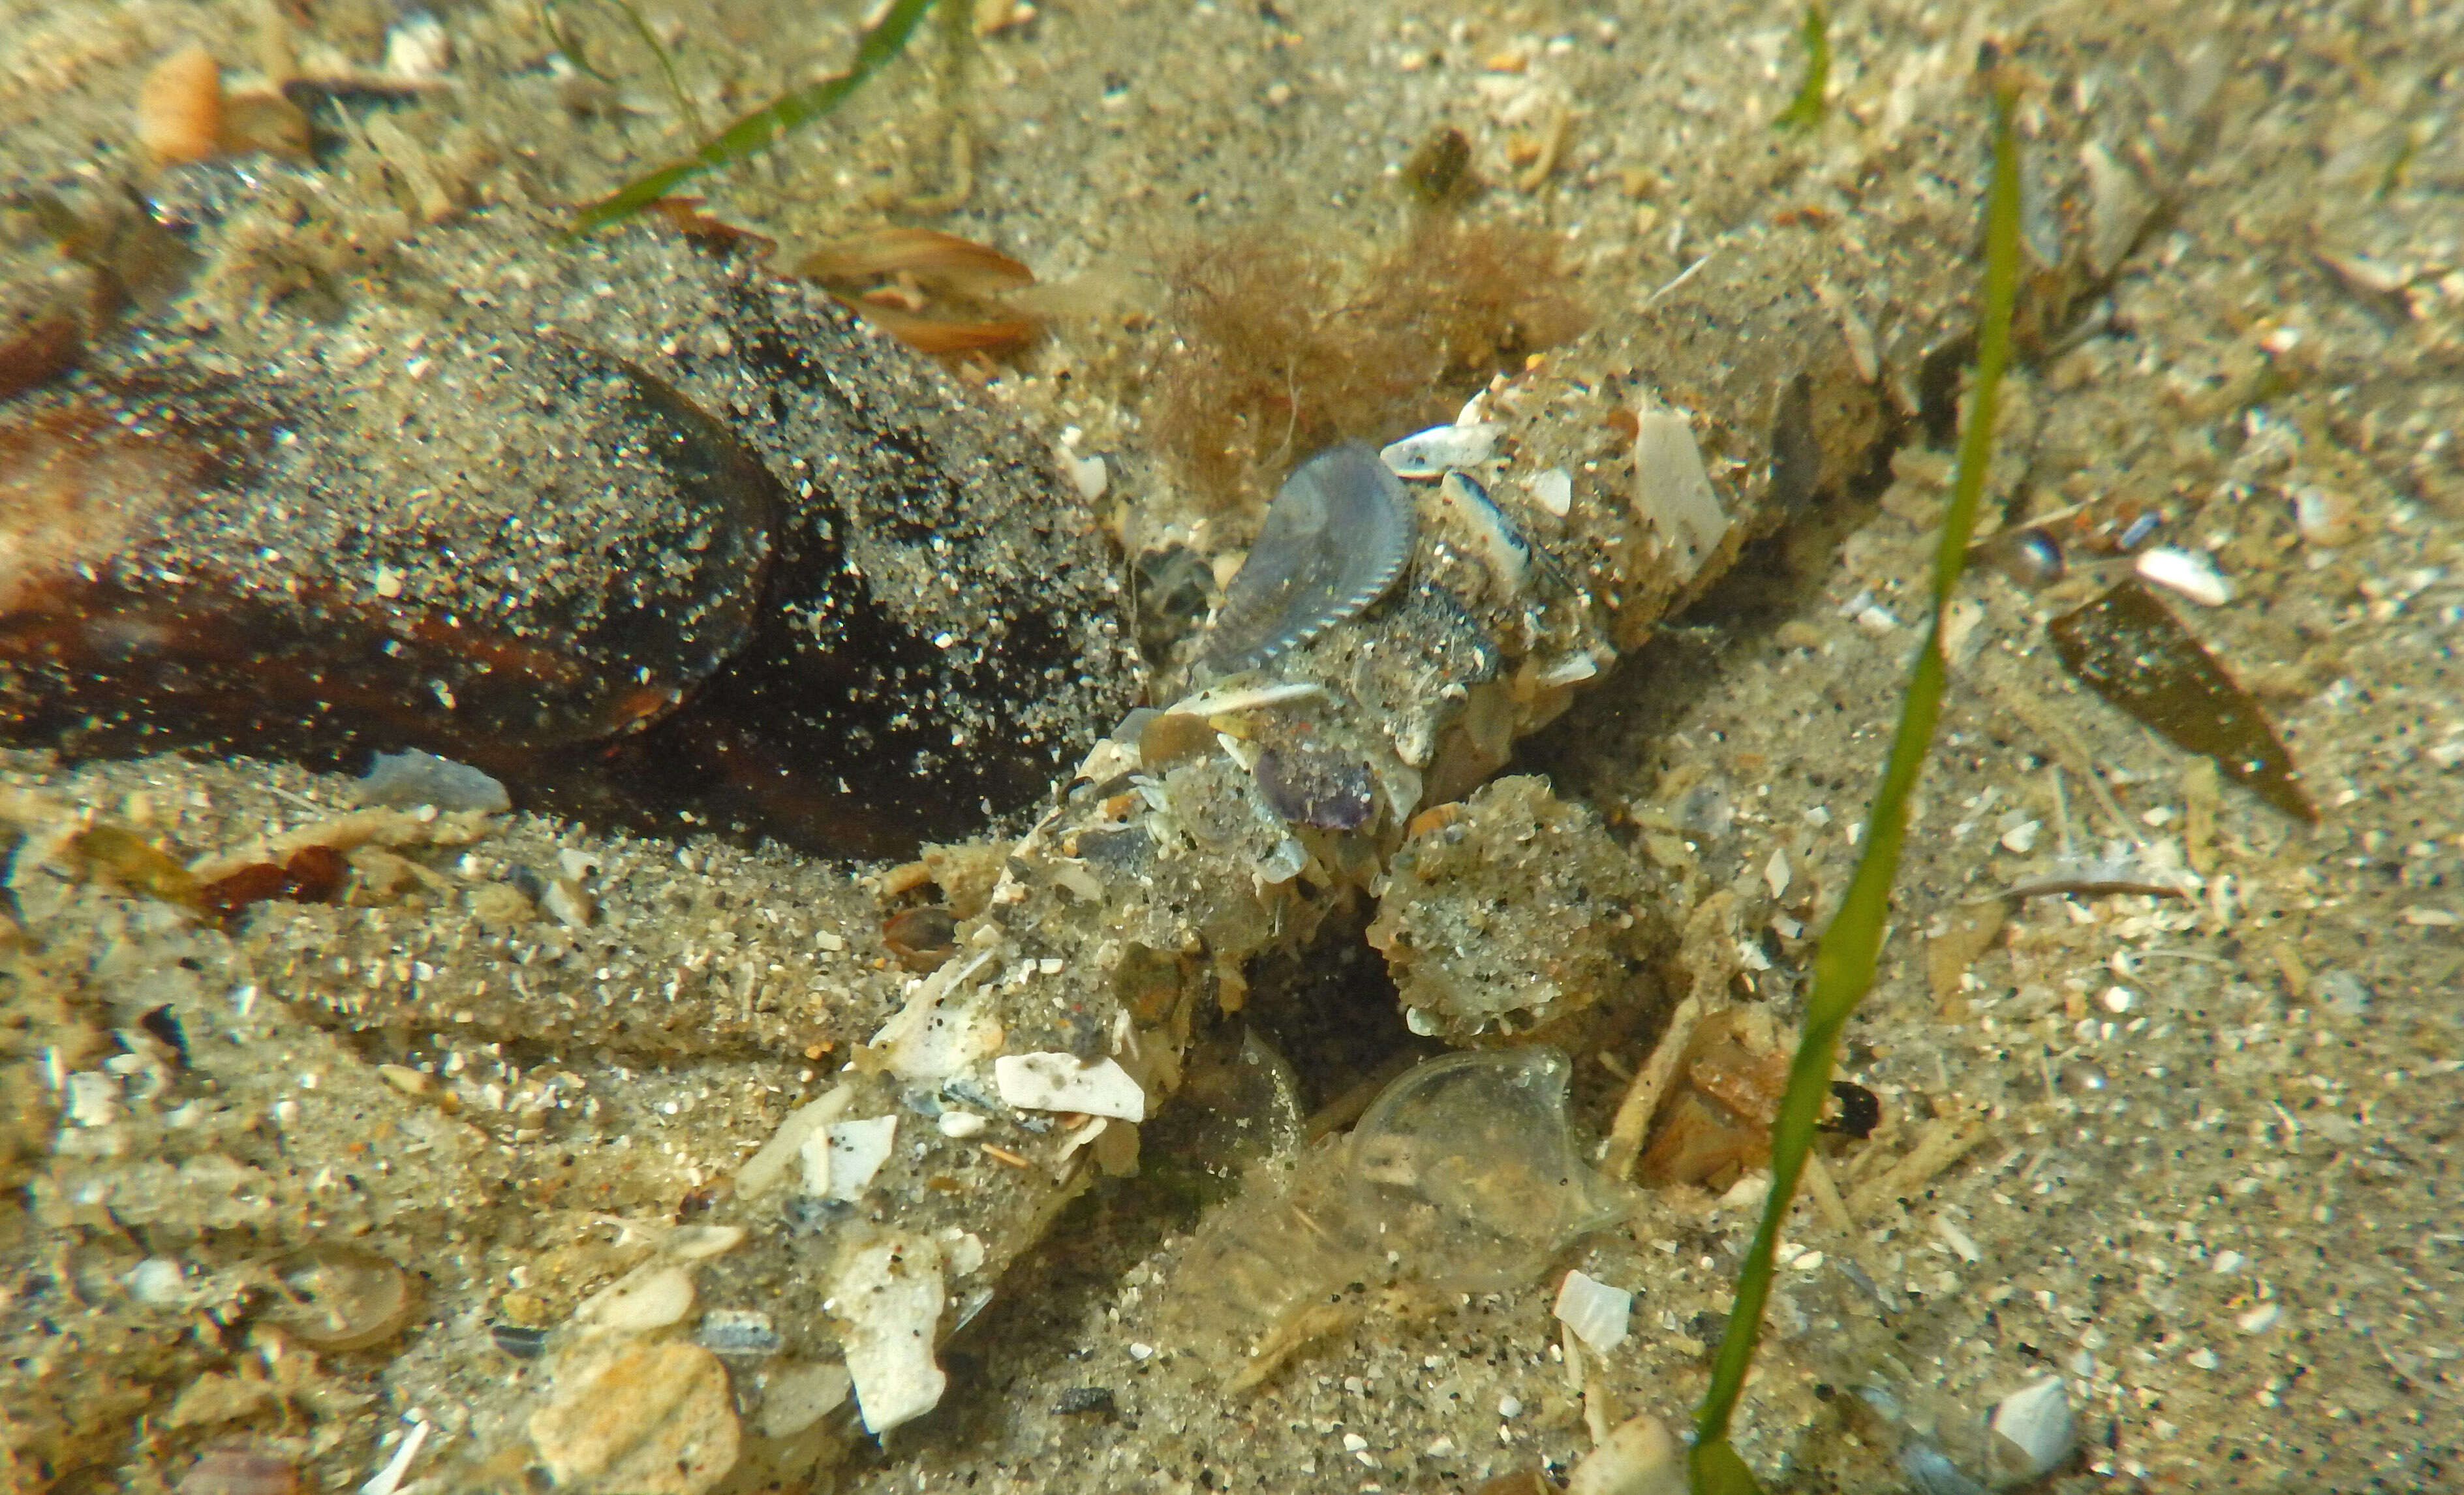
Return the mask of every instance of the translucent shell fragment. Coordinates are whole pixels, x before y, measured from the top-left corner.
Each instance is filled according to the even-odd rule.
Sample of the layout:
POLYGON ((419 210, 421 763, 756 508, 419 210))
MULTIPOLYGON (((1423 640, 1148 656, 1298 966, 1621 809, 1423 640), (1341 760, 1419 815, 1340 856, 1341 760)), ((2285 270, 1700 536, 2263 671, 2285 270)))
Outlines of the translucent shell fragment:
POLYGON ((1166 1317, 1184 1340, 1225 1358, 1233 1390, 1258 1385, 1309 1342, 1348 1329, 1361 1309, 1345 1292, 1351 1283, 1391 1286, 1404 1297, 1500 1290, 1529 1281, 1572 1241, 1618 1220, 1626 1206, 1622 1190, 1583 1164, 1567 1120, 1565 1103, 1572 1063, 1554 1047, 1532 1045, 1507 1051, 1453 1054, 1418 1066, 1381 1091, 1352 1134, 1309 1154, 1285 1179, 1254 1168, 1243 1195, 1206 1220, 1175 1279, 1166 1317))
POLYGON ((1445 1292, 1496 1292, 1528 1282, 1566 1244, 1620 1218, 1626 1205, 1616 1190, 1581 1161, 1565 1113, 1571 1063, 1564 1053, 1546 1044, 1505 1051, 1453 1054, 1416 1066, 1379 1094, 1352 1136, 1352 1208, 1385 1224, 1380 1237, 1387 1250, 1400 1250, 1424 1281, 1445 1292))
POLYGON ((1309 458, 1291 473, 1267 510, 1256 542, 1229 586, 1204 647, 1205 663, 1221 671, 1242 670, 1263 663, 1366 609, 1393 585, 1410 556, 1416 533, 1414 507, 1404 487, 1368 445, 1352 441, 1309 458))

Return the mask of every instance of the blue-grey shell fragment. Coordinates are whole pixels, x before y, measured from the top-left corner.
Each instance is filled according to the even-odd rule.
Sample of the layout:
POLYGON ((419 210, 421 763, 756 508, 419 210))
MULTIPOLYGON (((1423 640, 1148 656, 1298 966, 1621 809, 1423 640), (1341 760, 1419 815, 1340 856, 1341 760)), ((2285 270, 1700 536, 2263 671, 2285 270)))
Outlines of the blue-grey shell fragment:
POLYGON ((1439 491, 1440 503, 1459 517, 1485 561, 1509 593, 1520 590, 1533 556, 1530 542, 1478 480, 1463 471, 1450 471, 1442 477, 1439 491))
POLYGON ((474 810, 496 814, 512 807, 506 787, 481 770, 413 748, 401 754, 377 754, 368 773, 358 781, 356 795, 362 804, 402 807, 429 804, 446 811, 474 810))
POLYGON ((1350 441, 1309 458, 1290 474, 1267 510, 1255 544, 1229 584, 1204 648, 1204 661, 1218 670, 1234 671, 1263 663, 1366 609, 1393 585, 1409 559, 1414 543, 1416 516, 1409 495, 1368 445, 1350 441))

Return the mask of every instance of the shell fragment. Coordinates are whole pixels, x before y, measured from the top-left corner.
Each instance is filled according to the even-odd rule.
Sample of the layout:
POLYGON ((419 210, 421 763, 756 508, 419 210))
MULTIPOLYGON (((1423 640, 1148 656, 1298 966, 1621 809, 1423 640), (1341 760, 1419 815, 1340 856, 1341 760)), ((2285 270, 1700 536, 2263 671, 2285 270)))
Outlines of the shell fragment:
POLYGON ((1433 428, 1403 438, 1380 450, 1379 458, 1391 472, 1401 477, 1434 479, 1450 471, 1474 467, 1488 460, 1503 428, 1499 423, 1475 421, 1470 423, 1433 428))
POLYGON ((1109 1058, 1087 1062, 1063 1051, 1002 1056, 995 1061, 995 1077, 1002 1101, 1021 1110, 1079 1112, 1139 1123, 1146 1117, 1146 1095, 1135 1080, 1116 1062, 1109 1058))

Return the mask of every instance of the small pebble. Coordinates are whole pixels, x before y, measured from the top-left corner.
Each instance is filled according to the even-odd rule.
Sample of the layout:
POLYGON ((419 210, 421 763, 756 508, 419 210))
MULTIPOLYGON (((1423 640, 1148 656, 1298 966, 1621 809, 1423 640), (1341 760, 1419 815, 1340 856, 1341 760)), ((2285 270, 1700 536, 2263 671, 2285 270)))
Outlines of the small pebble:
POLYGON ((692 1277, 680 1267, 661 1266, 628 1275, 583 1304, 576 1316, 598 1330, 619 1333, 637 1333, 677 1323, 693 1309, 695 1294, 692 1277))
POLYGON ((1564 468, 1551 468, 1534 474, 1526 480, 1525 486, 1538 504, 1554 517, 1565 517, 1571 511, 1573 485, 1571 474, 1564 468))
POLYGON ((559 1382, 555 1398, 530 1418, 528 1430, 551 1479, 558 1486, 582 1485, 643 1495, 702 1495, 734 1468, 741 1440, 724 1366, 699 1346, 671 1341, 630 1348, 600 1367, 595 1374, 559 1382))
POLYGON ((2330 548, 2350 543, 2360 533, 2355 503, 2348 495, 2314 486, 2303 486, 2293 493, 2297 529, 2306 543, 2330 548))

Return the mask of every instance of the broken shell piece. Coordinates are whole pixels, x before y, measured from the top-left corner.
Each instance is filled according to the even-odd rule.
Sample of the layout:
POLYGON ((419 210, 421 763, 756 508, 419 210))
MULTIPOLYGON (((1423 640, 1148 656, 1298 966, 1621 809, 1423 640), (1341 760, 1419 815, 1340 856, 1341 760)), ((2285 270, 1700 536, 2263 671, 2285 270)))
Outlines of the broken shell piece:
POLYGON ((972 981, 992 957, 987 950, 962 962, 951 961, 928 977, 900 1011, 874 1035, 872 1044, 886 1053, 891 1073, 910 1084, 930 1086, 999 1051, 1004 1034, 982 989, 972 981))
POLYGON ((452 44, 440 19, 424 9, 406 8, 397 21, 386 33, 382 71, 390 77, 411 82, 430 80, 444 74, 452 61, 452 44))
POLYGON ((1691 580, 1717 547, 1727 529, 1728 520, 1708 475, 1689 422, 1683 413, 1663 407, 1639 408, 1634 445, 1636 474, 1634 501, 1638 515, 1662 548, 1681 580, 1691 580))
POLYGON ((704 1315, 694 1334, 694 1342, 721 1356, 742 1356, 760 1359, 778 1352, 781 1342, 770 1314, 757 1310, 737 1308, 714 1308, 704 1315))
POLYGON ((1567 1272, 1553 1306, 1552 1313, 1588 1348, 1606 1355, 1628 1337, 1633 1293, 1601 1282, 1577 1269, 1567 1272))
POLYGON ((398 754, 376 754, 369 770, 357 783, 355 795, 361 804, 408 808, 427 803, 446 811, 503 812, 511 808, 510 795, 500 782, 480 770, 436 755, 413 749, 398 754))
POLYGON ((2068 1457, 2076 1441, 2074 1419, 2061 1379, 2048 1377, 1999 1400, 1990 1416, 1989 1426, 1997 1437, 1992 1455, 2000 1475, 2013 1480, 2034 1480, 2049 1472, 2068 1457))
POLYGON ((1503 427, 1496 422, 1475 421, 1429 429, 1394 442, 1378 451, 1379 460, 1396 475, 1407 478, 1436 478, 1448 472, 1473 467, 1489 460, 1503 427))
POLYGON ((1243 670, 1264 662, 1366 609, 1393 585, 1411 554, 1416 520, 1409 495, 1365 444, 1346 443, 1310 458, 1292 473, 1266 512, 1257 540, 1227 588, 1204 648, 1205 661, 1220 671, 1243 670))
POLYGON ((2174 547, 2158 547, 2140 553, 2133 563, 2137 574, 2144 580, 2208 606, 2222 606, 2233 598, 2231 586, 2207 556, 2174 547))
POLYGON ((853 1384, 845 1367, 834 1363, 792 1364, 770 1374, 765 1380, 761 1406, 756 1421, 757 1430, 766 1438, 786 1438, 803 1431, 847 1400, 853 1384))
POLYGON ((773 1135, 737 1169, 735 1191, 740 1198, 751 1198, 759 1196, 783 1181, 800 1159, 805 1143, 845 1113, 854 1101, 854 1088, 842 1085, 786 1116, 773 1135))
POLYGON ((808 1194, 852 1202, 859 1199, 892 1153, 897 1123, 896 1116, 886 1115, 863 1120, 833 1123, 806 1136, 800 1148, 804 1188, 808 1194))
POLYGON ((847 1324, 842 1345, 865 1429, 878 1436, 917 1418, 936 1405, 946 1385, 946 1374, 934 1360, 934 1350, 944 1295, 939 1245, 928 1237, 892 1233, 853 1252, 832 1285, 828 1307, 847 1324))
POLYGON ((1135 1080, 1114 1061, 1109 1058, 1088 1062, 1067 1052, 1040 1052, 999 1057, 995 1062, 995 1079, 1003 1102, 1023 1110, 1072 1111, 1136 1122, 1146 1119, 1146 1095, 1135 1080))
POLYGON ((1532 546, 1477 480, 1461 472, 1448 472, 1441 482, 1438 498, 1441 511, 1467 536, 1473 548, 1509 596, 1520 591, 1532 557, 1532 546))

